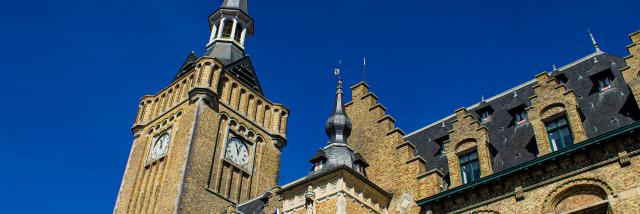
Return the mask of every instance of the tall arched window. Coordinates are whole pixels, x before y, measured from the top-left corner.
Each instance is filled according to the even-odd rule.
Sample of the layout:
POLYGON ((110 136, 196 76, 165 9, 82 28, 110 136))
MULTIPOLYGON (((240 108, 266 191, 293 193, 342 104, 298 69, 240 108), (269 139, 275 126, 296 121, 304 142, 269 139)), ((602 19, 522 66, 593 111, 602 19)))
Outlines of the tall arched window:
POLYGON ((224 22, 222 34, 222 38, 228 39, 232 37, 231 36, 233 25, 234 24, 233 20, 227 20, 224 22))
POLYGON ((235 41, 239 43, 241 42, 241 39, 243 28, 239 23, 236 27, 234 38, 235 41))

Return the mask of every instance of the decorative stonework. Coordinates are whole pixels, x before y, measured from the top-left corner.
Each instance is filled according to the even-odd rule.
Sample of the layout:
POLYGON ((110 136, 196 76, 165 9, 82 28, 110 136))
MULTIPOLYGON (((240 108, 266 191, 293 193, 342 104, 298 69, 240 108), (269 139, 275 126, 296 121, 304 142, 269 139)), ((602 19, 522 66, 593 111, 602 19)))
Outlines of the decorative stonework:
POLYGON ((522 186, 518 186, 517 188, 516 186, 514 193, 515 191, 515 199, 518 201, 524 200, 525 197, 524 192, 524 188, 522 186))
POLYGON ((631 45, 627 46, 629 52, 628 56, 624 58, 627 65, 627 67, 620 69, 626 82, 629 86, 631 90, 634 95, 637 104, 640 105, 640 31, 629 35, 630 40, 633 41, 631 45))
POLYGON ((327 210, 322 210, 321 208, 332 207, 339 214, 342 206, 346 211, 347 207, 359 207, 359 209, 368 213, 375 213, 384 214, 389 202, 390 198, 383 193, 370 186, 352 173, 346 171, 346 169, 343 169, 314 179, 309 181, 301 181, 306 183, 293 188, 287 187, 290 185, 297 185, 296 182, 285 186, 279 193, 283 198, 282 212, 287 213, 296 213, 300 212, 305 213, 309 210, 308 207, 310 199, 312 198, 315 209, 318 213, 326 213, 327 210))
POLYGON ((461 108, 455 112, 456 116, 456 120, 452 122, 453 126, 449 132, 450 138, 450 143, 445 144, 445 150, 448 160, 448 166, 450 175, 451 187, 455 187, 461 185, 460 165, 458 157, 472 151, 477 150, 481 177, 489 176, 492 173, 491 158, 488 147, 488 130, 477 120, 469 113, 467 109, 461 108))
POLYGON ((472 214, 499 214, 499 212, 493 210, 489 210, 483 209, 481 210, 477 210, 470 213, 472 214))
POLYGON ((613 194, 613 191, 609 185, 599 178, 577 178, 579 179, 574 179, 561 184, 554 188, 547 196, 543 204, 543 208, 542 213, 559 213, 572 210, 576 208, 582 207, 601 202, 607 200, 609 196, 613 194))
POLYGON ((533 127, 540 156, 550 153, 552 149, 547 135, 545 123, 562 116, 566 116, 570 127, 573 138, 575 143, 579 143, 587 138, 584 130, 582 126, 579 110, 577 106, 577 99, 575 93, 571 90, 569 90, 562 84, 557 83, 555 79, 551 77, 545 72, 536 76, 537 83, 533 87, 535 95, 531 97, 531 106, 527 108, 527 113, 529 120, 533 127))

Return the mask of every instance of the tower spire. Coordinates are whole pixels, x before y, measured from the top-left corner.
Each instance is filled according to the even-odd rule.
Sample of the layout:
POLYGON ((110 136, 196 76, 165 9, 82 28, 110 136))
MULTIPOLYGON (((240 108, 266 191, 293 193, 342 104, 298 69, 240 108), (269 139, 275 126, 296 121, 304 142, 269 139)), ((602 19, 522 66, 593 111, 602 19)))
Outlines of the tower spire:
MULTIPOLYGON (((327 134, 330 138, 329 144, 347 144, 347 139, 349 136, 351 131, 352 125, 351 121, 344 110, 343 99, 342 81, 339 78, 338 80, 336 92, 336 98, 333 111, 331 115, 328 119, 326 123, 325 129, 327 134)), ((340 70, 336 69, 334 74, 338 76, 340 75, 340 70)))
POLYGON ((240 10, 245 13, 248 13, 248 0, 224 0, 221 6, 221 8, 230 9, 236 9, 240 10))
POLYGON ((600 54, 601 53, 605 53, 600 49, 599 44, 596 40, 594 36, 590 30, 591 29, 587 29, 590 37, 592 41, 594 47, 596 51, 596 53, 600 54))

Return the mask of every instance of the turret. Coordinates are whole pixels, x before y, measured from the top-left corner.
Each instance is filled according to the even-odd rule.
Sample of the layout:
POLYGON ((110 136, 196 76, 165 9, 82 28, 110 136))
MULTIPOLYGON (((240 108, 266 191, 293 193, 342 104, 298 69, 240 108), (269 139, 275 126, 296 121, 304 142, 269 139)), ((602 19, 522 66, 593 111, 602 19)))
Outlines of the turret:
POLYGON ((211 57, 215 58, 227 65, 236 61, 242 58, 246 55, 244 45, 247 38, 253 34, 254 22, 252 18, 248 14, 248 0, 225 0, 222 4, 220 8, 209 17, 209 23, 211 31, 210 37, 205 55, 211 57))

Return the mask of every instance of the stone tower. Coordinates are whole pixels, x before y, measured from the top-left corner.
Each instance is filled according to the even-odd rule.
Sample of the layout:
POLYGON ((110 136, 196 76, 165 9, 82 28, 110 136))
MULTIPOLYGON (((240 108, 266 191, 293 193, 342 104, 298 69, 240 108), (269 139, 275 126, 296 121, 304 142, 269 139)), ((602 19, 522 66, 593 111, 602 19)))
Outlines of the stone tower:
POLYGON ((286 144, 286 133, 288 110, 282 105, 271 102, 265 97, 250 59, 245 53, 244 41, 253 31, 253 21, 248 14, 247 0, 225 0, 220 8, 209 17, 211 36, 204 56, 199 57, 193 52, 188 55, 172 82, 160 92, 142 97, 133 126, 133 143, 115 207, 113 213, 220 213, 229 206, 245 202, 276 186, 279 170, 281 150, 286 144))

